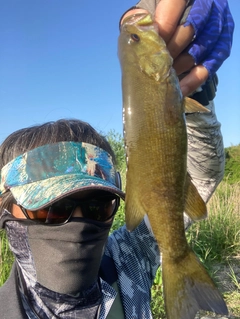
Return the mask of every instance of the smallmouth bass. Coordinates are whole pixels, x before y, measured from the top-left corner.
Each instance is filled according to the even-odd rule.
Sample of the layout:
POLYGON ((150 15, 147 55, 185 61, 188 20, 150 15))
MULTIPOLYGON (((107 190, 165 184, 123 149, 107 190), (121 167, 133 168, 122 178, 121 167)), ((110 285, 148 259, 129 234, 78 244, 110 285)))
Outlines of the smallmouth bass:
POLYGON ((226 305, 212 280, 193 252, 188 245, 185 235, 183 215, 184 211, 194 220, 205 218, 207 214, 206 206, 193 184, 187 172, 187 136, 185 118, 185 112, 206 112, 207 110, 195 101, 182 96, 177 76, 172 67, 172 59, 166 47, 165 43, 158 34, 156 27, 150 15, 142 14, 137 14, 124 19, 119 38, 118 51, 122 73, 123 111, 124 135, 127 159, 126 193, 125 210, 127 227, 130 231, 137 227, 147 213, 154 234, 162 254, 162 271, 165 306, 168 319, 193 319, 199 309, 225 314, 229 313, 226 305))

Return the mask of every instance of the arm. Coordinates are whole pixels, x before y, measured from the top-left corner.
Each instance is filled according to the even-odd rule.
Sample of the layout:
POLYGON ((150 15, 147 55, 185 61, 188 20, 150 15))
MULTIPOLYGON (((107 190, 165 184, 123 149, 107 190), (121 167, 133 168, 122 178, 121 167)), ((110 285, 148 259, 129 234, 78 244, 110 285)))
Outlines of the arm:
POLYGON ((165 40, 170 53, 174 59, 173 67, 179 76, 186 71, 190 73, 179 82, 184 96, 187 96, 193 92, 210 77, 216 72, 223 62, 230 55, 234 27, 234 23, 228 5, 227 0, 192 0, 188 1, 184 0, 140 0, 133 10, 127 12, 125 16, 133 14, 137 12, 149 12, 154 15, 159 28, 159 33, 165 40))
MULTIPOLYGON (((186 8, 186 0, 161 0, 158 4, 156 8, 155 15, 155 21, 157 22, 160 36, 164 39, 167 44, 171 44, 172 40, 170 43, 170 41, 174 34, 176 35, 177 27, 181 17, 183 13, 186 8)), ((180 43, 180 46, 182 46, 182 40, 185 40, 185 30, 180 31, 180 38, 178 42, 180 43)), ((190 38, 191 41, 193 35, 193 33, 190 38)), ((173 53, 172 56, 174 57, 173 53)))
POLYGON ((105 254, 113 259, 118 273, 127 277, 133 279, 137 272, 142 282, 143 286, 147 285, 149 289, 153 282, 157 270, 160 264, 160 254, 157 242, 156 241, 150 228, 147 216, 144 219, 136 229, 130 232, 124 226, 113 232, 109 238, 106 248, 105 254))

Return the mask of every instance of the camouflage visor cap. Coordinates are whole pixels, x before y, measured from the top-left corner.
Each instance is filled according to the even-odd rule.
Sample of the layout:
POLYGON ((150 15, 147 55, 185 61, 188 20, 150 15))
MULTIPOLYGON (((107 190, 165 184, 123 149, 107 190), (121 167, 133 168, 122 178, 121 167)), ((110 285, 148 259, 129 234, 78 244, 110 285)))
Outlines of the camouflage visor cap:
POLYGON ((124 194, 121 190, 119 173, 115 169, 110 154, 95 145, 81 142, 61 142, 59 143, 51 144, 38 147, 23 154, 14 159, 2 168, 0 178, 0 195, 10 190, 18 204, 29 210, 36 210, 50 205, 60 199, 76 192, 84 190, 97 189, 108 191, 117 195, 124 199, 124 194))

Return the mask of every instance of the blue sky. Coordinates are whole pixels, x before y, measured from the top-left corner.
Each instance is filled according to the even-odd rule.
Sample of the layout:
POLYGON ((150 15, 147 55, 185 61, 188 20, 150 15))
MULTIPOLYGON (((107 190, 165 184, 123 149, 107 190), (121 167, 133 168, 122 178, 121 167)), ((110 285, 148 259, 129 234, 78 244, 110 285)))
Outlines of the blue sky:
MULTIPOLYGON (((131 0, 114 1, 64 0, 8 0, 0 2, 0 138, 0 142, 12 132, 20 128, 62 118, 77 118, 87 121, 99 131, 106 134, 112 129, 122 134, 122 115, 121 76, 117 53, 118 24, 119 18, 125 10, 136 3, 131 0)), ((240 144, 240 64, 239 60, 240 44, 240 0, 229 0, 229 4, 235 20, 235 27, 234 42, 231 56, 223 65, 218 73, 220 83, 215 101, 218 118, 221 123, 225 147, 240 144)))

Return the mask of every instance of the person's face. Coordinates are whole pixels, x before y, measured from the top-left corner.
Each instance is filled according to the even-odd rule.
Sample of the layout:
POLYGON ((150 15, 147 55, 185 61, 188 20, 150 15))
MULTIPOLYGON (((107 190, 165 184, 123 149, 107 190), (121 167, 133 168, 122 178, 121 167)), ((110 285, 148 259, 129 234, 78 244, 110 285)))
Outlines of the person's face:
MULTIPOLYGON (((66 203, 66 200, 70 202, 72 206, 71 217, 82 217, 87 218, 93 220, 102 220, 97 218, 95 210, 92 212, 93 209, 96 210, 96 208, 100 210, 100 216, 105 216, 102 221, 110 222, 113 219, 117 209, 119 200, 116 196, 108 192, 102 191, 91 190, 89 191, 83 191, 76 193, 61 200, 48 207, 49 208, 36 211, 25 210, 30 220, 31 219, 46 219, 47 212, 54 210, 55 216, 60 213, 66 203)), ((12 211, 12 215, 17 218, 27 219, 21 207, 16 204, 13 204, 12 211)))

